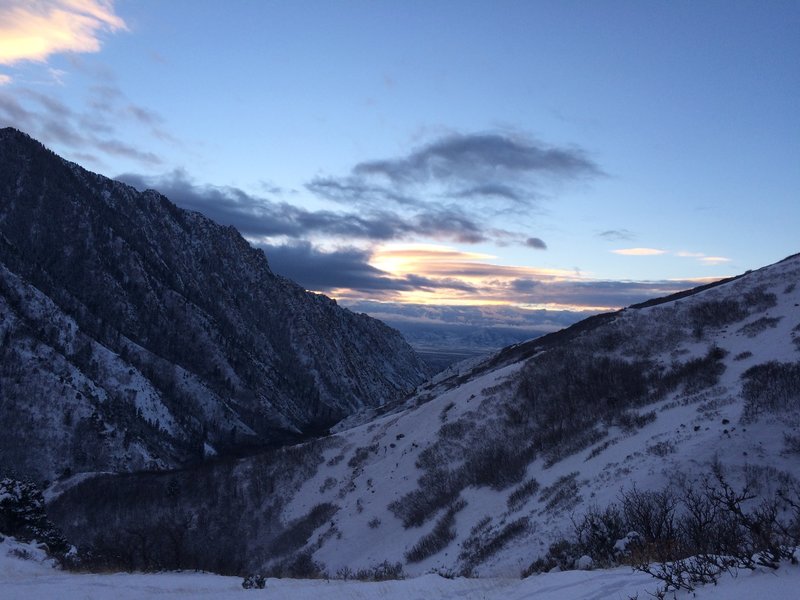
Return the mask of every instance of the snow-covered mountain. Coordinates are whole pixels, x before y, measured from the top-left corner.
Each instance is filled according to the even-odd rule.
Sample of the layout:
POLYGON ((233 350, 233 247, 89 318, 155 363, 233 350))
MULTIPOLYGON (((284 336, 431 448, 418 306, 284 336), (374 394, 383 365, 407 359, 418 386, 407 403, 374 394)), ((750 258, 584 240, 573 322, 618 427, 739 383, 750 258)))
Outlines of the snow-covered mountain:
POLYGON ((156 191, 141 192, 66 162, 23 133, 10 128, 0 130, 0 421, 5 426, 0 441, 0 470, 42 481, 85 471, 122 471, 174 467, 211 455, 274 446, 317 433, 362 407, 377 406, 410 392, 424 378, 424 366, 399 333, 376 320, 343 309, 326 296, 308 293, 292 282, 273 274, 263 253, 250 246, 232 227, 221 227, 198 213, 181 210, 156 191))
POLYGON ((733 486, 748 483, 757 496, 798 483, 800 463, 800 254, 770 266, 724 282, 585 320, 564 330, 449 369, 419 389, 410 399, 351 417, 331 436, 247 458, 179 472, 97 477, 50 494, 50 515, 72 541, 84 544, 130 568, 198 567, 219 572, 269 571, 302 577, 319 570, 342 575, 382 564, 413 575, 431 572, 516 576, 548 551, 550 544, 573 531, 573 521, 589 510, 620 501, 620 491, 690 488, 712 472, 723 472, 733 486))

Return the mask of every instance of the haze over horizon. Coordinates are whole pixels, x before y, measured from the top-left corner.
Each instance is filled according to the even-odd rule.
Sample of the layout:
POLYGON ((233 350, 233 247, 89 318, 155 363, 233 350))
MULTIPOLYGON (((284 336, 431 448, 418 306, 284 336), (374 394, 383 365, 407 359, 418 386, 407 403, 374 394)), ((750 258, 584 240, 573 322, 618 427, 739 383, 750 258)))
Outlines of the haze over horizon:
POLYGON ((800 222, 800 116, 795 108, 800 94, 800 2, 602 2, 374 2, 228 3, 78 0, 6 1, 0 2, 0 125, 24 130, 67 159, 140 188, 155 187, 179 205, 238 228, 253 244, 264 248, 275 271, 360 310, 421 323, 465 322, 556 329, 573 315, 615 308, 772 263, 798 251, 794 223, 800 222))

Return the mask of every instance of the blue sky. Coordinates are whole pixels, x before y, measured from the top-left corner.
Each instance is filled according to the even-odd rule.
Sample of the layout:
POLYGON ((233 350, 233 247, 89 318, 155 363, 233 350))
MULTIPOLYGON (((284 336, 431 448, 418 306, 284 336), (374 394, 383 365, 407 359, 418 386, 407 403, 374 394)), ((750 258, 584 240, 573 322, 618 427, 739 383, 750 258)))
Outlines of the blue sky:
POLYGON ((438 305, 495 305, 528 308, 605 309, 761 266, 797 252, 800 207, 800 2, 594 2, 544 1, 262 2, 53 0, 36 2, 0 0, 0 124, 21 128, 70 160, 140 187, 155 187, 179 204, 238 227, 252 242, 265 248, 273 269, 348 303, 365 300, 438 305))

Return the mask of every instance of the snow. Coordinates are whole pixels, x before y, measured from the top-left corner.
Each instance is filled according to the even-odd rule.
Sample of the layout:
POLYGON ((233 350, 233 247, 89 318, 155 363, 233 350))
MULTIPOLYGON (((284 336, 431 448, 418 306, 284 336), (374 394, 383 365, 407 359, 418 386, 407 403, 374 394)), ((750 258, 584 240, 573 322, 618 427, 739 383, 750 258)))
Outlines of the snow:
MULTIPOLYGON (((800 257, 796 257, 680 300, 641 309, 628 309, 616 315, 612 326, 626 334, 638 352, 667 367, 673 362, 705 356, 713 344, 727 351, 725 370, 717 386, 690 395, 679 389, 662 400, 639 409, 640 414, 655 411, 656 420, 632 432, 611 425, 605 439, 550 466, 544 456, 530 463, 524 480, 535 478, 543 488, 576 471, 579 502, 573 509, 548 511, 537 494, 510 511, 506 501, 514 487, 499 492, 486 487, 468 487, 460 493, 468 505, 455 516, 455 538, 447 548, 421 562, 404 564, 405 573, 418 577, 432 570, 458 572, 460 546, 469 536, 471 528, 483 518, 490 515, 492 528, 525 516, 530 518, 531 532, 512 541, 476 569, 477 575, 514 577, 545 551, 550 543, 571 531, 571 516, 579 516, 589 508, 619 501, 620 490, 636 485, 640 489, 658 489, 673 482, 677 473, 690 478, 707 475, 710 463, 719 458, 736 473, 759 466, 800 476, 800 465, 794 456, 783 453, 783 432, 794 425, 781 417, 765 417, 754 423, 742 423, 741 375, 749 367, 771 360, 798 361, 792 331, 800 319, 800 285, 790 290, 788 284, 800 280, 800 257), (709 329, 701 340, 694 337, 687 321, 692 306, 707 301, 741 298, 760 288, 776 297, 774 306, 756 310, 742 320, 717 329, 709 329), (774 326, 750 335, 742 328, 762 318, 779 318, 774 326), (736 358, 745 351, 753 352, 751 358, 736 358)), ((435 440, 442 424, 463 419, 478 423, 493 418, 494 398, 501 383, 511 380, 523 366, 521 362, 482 372, 474 359, 458 365, 418 388, 416 395, 391 412, 365 422, 355 418, 335 432, 324 455, 324 463, 286 505, 282 518, 287 523, 304 516, 316 503, 329 502, 341 508, 332 519, 331 536, 324 524, 309 541, 315 558, 334 574, 340 567, 363 568, 384 560, 405 562, 403 554, 432 529, 441 512, 430 518, 422 527, 405 529, 388 508, 389 504, 415 488, 422 471, 416 464, 419 454, 435 440), (348 464, 359 449, 375 448, 353 469, 348 464), (378 527, 369 528, 369 521, 380 520, 378 527)))
MULTIPOLYGON (((522 600, 533 598, 540 600, 626 600, 632 597, 647 597, 658 588, 657 582, 649 576, 626 567, 603 570, 550 573, 526 578, 447 579, 433 573, 410 579, 381 582, 360 582, 356 581, 267 579, 265 589, 243 590, 240 578, 192 572, 92 574, 71 573, 57 569, 40 548, 6 537, 0 544, 0 600, 76 600, 139 600, 144 598, 203 599, 280 598, 284 600, 367 600, 380 598, 386 600, 426 600, 433 598, 444 600, 522 600), (29 556, 25 560, 14 553, 29 556)), ((740 571, 736 577, 725 575, 718 584, 700 587, 694 593, 680 592, 674 595, 677 600, 746 598, 795 599, 800 581, 800 566, 786 564, 776 571, 740 571)))

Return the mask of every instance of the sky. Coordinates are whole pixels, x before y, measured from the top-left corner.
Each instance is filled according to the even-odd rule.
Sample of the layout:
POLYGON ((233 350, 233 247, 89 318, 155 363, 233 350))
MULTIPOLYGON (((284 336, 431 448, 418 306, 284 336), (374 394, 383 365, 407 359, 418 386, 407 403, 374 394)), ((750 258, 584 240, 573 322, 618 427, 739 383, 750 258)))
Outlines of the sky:
POLYGON ((420 311, 424 306, 488 312, 594 311, 614 308, 769 264, 799 251, 800 181, 800 1, 417 1, 376 1, 0 0, 0 125, 20 128, 69 160, 142 189, 155 187, 179 205, 237 227, 248 240, 264 249, 273 270, 349 305, 376 309, 381 302, 420 311))

